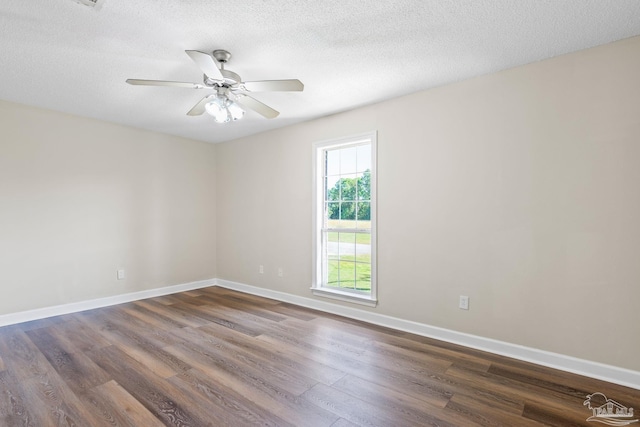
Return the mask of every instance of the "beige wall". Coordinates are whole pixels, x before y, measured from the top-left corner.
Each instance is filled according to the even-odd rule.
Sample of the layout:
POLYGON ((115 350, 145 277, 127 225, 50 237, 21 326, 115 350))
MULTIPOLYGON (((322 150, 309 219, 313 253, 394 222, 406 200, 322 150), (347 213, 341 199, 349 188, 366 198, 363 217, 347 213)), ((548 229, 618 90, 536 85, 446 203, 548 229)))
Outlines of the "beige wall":
POLYGON ((379 306, 373 310, 383 314, 640 371, 638 327, 640 320, 640 169, 640 37, 384 102, 379 104, 217 146, 217 215, 218 277, 311 298, 311 160, 313 142, 378 129, 378 268, 379 306), (470 311, 458 310, 457 301, 459 295, 470 295, 470 311), (277 267, 284 267, 284 278, 277 277, 277 267), (258 274, 258 265, 265 265, 265 275, 258 274))
POLYGON ((215 191, 215 146, 0 101, 0 314, 4 314, 213 278, 216 274, 215 191), (116 281, 116 271, 122 267, 126 272, 126 280, 116 281))
POLYGON ((640 171, 637 165, 640 155, 640 38, 636 38, 412 95, 314 121, 215 146, 0 101, 0 315, 217 277, 311 298, 311 152, 312 142, 378 130, 378 280, 380 304, 374 312, 640 371, 637 302, 640 298, 640 171), (456 308, 460 294, 472 297, 469 312, 456 308), (127 271, 126 281, 116 281, 115 274, 120 267, 127 271), (284 268, 284 277, 277 277, 277 267, 284 268), (258 265, 265 265, 265 274, 258 274, 258 265))

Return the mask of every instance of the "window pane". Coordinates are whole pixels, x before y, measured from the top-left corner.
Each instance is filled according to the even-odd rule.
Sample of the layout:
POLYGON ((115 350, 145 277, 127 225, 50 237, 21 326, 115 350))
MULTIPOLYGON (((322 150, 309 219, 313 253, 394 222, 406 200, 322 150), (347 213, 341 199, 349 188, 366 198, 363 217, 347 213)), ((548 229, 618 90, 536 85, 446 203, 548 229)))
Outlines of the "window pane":
POLYGON ((340 173, 340 150, 332 150, 330 151, 326 151, 326 176, 337 175, 340 173))
POLYGON ((347 260, 354 261, 356 252, 356 233, 344 233, 340 232, 338 237, 339 243, 339 254, 341 260, 347 260))
POLYGON ((326 205, 326 216, 327 222, 326 226, 330 228, 335 227, 340 217, 340 204, 337 202, 327 202, 326 205), (334 225, 331 224, 333 220, 334 225))
POLYGON ((371 228, 371 221, 369 220, 358 220, 357 223, 357 228, 359 229, 370 230, 371 228))
POLYGON ((358 224, 358 228, 370 228, 370 219, 371 219, 370 212, 370 202, 357 202, 357 218, 358 222, 369 222, 369 226, 368 227, 358 224))
POLYGON ((342 288, 351 289, 355 289, 355 262, 339 260, 339 286, 342 288))
POLYGON ((335 232, 325 232, 326 251, 328 259, 339 259, 339 233, 335 232))
POLYGON ((367 170, 371 170, 371 145, 365 145, 357 147, 357 172, 363 172, 367 170))
POLYGON ((339 261, 335 260, 329 260, 327 264, 327 286, 331 286, 338 287, 339 285, 339 261))
POLYGON ((340 195, 339 176, 330 176, 325 178, 325 192, 324 199, 330 201, 336 201, 340 199, 340 195))
POLYGON ((356 235, 356 243, 359 244, 366 245, 370 245, 371 243, 371 235, 368 233, 355 233, 356 235))
POLYGON ((367 171, 359 174, 357 181, 357 192, 358 200, 370 201, 371 197, 370 195, 371 193, 370 171, 367 171))
POLYGON ((356 242, 357 233, 340 232, 339 234, 339 238, 340 242, 345 243, 351 244, 355 244, 356 242))
POLYGON ((356 273, 356 278, 355 289, 362 291, 371 291, 371 265, 368 263, 355 263, 356 273))
POLYGON ((362 233, 358 233, 355 248, 355 260, 359 262, 370 263, 371 261, 371 238, 370 234, 362 233))
POLYGON ((352 174, 357 172, 356 162, 357 154, 357 147, 352 147, 339 150, 340 156, 340 174, 352 174))
POLYGON ((358 180, 356 174, 342 176, 340 180, 341 188, 341 200, 356 200, 357 196, 357 184, 358 180))
POLYGON ((344 221, 344 220, 348 220, 353 221, 356 219, 356 203, 354 202, 344 202, 340 203, 340 219, 344 221))

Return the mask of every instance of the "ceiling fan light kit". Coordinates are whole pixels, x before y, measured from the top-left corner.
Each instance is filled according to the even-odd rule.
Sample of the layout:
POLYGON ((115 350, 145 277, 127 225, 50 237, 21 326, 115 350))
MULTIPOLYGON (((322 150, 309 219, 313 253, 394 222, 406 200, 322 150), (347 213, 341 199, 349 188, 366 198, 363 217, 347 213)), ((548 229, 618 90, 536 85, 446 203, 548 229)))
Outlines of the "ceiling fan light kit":
POLYGON ((225 96, 218 96, 216 95, 208 98, 211 100, 205 104, 205 109, 207 113, 214 117, 214 120, 218 123, 226 123, 232 120, 235 121, 240 119, 244 116, 245 112, 239 105, 225 96))
POLYGON ((192 116, 200 115, 206 112, 213 116, 215 121, 219 123, 225 123, 241 119, 245 113, 244 109, 250 109, 269 119, 277 117, 280 113, 249 95, 252 92, 285 91, 303 91, 304 85, 298 79, 255 81, 243 82, 239 74, 225 69, 225 64, 231 59, 231 54, 225 50, 215 50, 210 54, 193 50, 186 50, 187 54, 201 70, 204 74, 202 84, 196 83, 132 79, 127 79, 126 82, 132 85, 163 86, 215 90, 215 94, 205 96, 186 114, 192 116))

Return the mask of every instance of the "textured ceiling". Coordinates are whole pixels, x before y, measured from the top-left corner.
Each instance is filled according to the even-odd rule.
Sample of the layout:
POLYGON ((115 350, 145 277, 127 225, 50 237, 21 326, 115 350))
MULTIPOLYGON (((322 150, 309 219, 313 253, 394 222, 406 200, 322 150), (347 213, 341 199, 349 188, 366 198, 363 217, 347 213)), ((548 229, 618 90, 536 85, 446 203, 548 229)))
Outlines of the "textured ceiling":
POLYGON ((26 104, 209 142, 221 142, 456 81, 544 59, 640 34, 640 1, 634 0, 437 0, 374 2, 347 0, 302 1, 286 0, 257 0, 246 2, 223 0, 106 0, 98 11, 69 0, 1 0, 0 5, 0 99, 26 104), (303 93, 257 93, 255 97, 282 112, 278 119, 268 120, 251 111, 241 121, 217 125, 209 115, 190 117, 185 114, 204 95, 204 91, 180 88, 129 86, 124 81, 130 78, 202 82, 202 74, 183 51, 189 49, 207 51, 226 49, 234 55, 227 67, 241 75, 244 80, 299 79, 306 85, 303 93))

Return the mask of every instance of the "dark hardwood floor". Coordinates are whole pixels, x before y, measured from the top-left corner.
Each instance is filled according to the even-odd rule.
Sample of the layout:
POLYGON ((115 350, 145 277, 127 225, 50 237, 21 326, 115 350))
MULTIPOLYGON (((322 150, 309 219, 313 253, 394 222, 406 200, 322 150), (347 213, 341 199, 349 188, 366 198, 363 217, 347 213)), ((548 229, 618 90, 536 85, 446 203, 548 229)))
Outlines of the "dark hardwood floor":
POLYGON ((372 325, 221 288, 209 288, 0 328, 0 426, 245 426, 509 426, 587 426, 591 412, 583 403, 587 395, 597 391, 628 407, 640 407, 640 391, 372 325))

